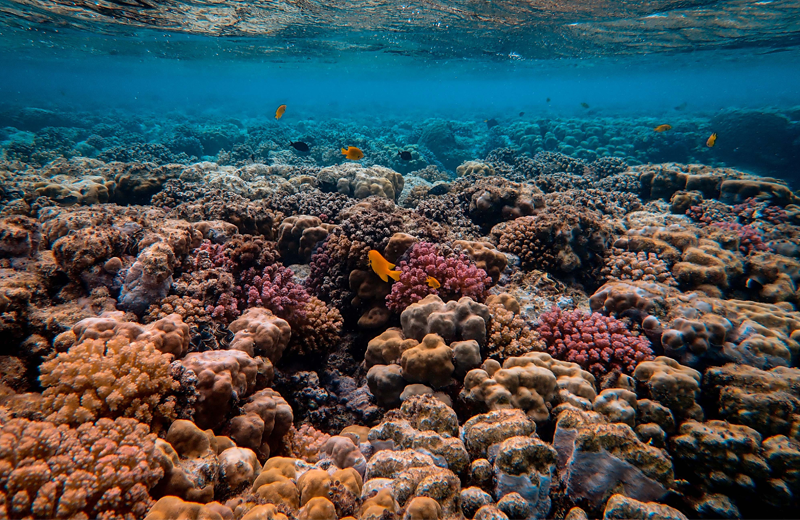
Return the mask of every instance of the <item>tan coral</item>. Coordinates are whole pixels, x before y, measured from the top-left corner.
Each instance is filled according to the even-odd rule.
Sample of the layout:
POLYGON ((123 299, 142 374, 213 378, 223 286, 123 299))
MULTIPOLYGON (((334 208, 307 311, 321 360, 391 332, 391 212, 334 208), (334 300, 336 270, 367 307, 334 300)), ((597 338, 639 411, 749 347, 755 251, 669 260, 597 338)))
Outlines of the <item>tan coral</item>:
POLYGON ((317 244, 325 240, 329 232, 336 226, 329 224, 324 224, 318 217, 307 215, 299 215, 285 218, 279 226, 277 243, 278 249, 285 264, 296 263, 308 263, 312 253, 317 244))
POLYGON ((272 312, 267 309, 256 307, 249 309, 240 317, 230 324, 229 328, 234 335, 229 348, 235 350, 241 350, 252 356, 258 355, 266 357, 273 363, 278 363, 290 339, 292 331, 288 323, 284 320, 275 316, 272 312))
POLYGON ((365 198, 374 195, 396 201, 403 189, 404 180, 402 175, 388 168, 380 166, 373 166, 366 168, 358 164, 349 163, 324 168, 316 175, 323 191, 336 191, 355 198, 365 198))
POLYGON ((401 314, 401 321, 403 332, 406 337, 421 341, 425 335, 432 333, 437 334, 447 341, 474 339, 481 345, 486 345, 486 335, 490 318, 488 307, 467 297, 463 297, 457 301, 450 301, 445 304, 437 295, 429 295, 421 300, 407 307, 401 314))
POLYGON ((489 164, 478 161, 466 161, 456 168, 457 176, 495 176, 495 169, 489 164))
POLYGON ((519 356, 532 351, 544 351, 545 343, 521 315, 519 302, 506 292, 499 295, 493 295, 488 298, 486 303, 489 308, 492 318, 488 332, 487 351, 489 357, 502 361, 510 357, 519 356))
POLYGON ((469 241, 459 240, 453 242, 453 246, 462 248, 479 269, 483 269, 492 280, 495 285, 498 281, 500 276, 505 270, 508 264, 508 260, 504 254, 496 249, 492 243, 480 241, 469 241))
POLYGON ((178 420, 172 423, 165 439, 158 439, 155 444, 161 454, 159 462, 164 472, 164 476, 152 492, 155 497, 173 495, 189 501, 206 503, 214 499, 215 488, 217 484, 218 466, 217 452, 212 448, 211 440, 214 434, 200 430, 191 421, 178 420))
POLYGON ((222 350, 190 353, 181 360, 181 364, 195 373, 197 377, 197 389, 200 396, 195 406, 195 422, 202 428, 214 428, 220 426, 230 409, 235 394, 241 400, 255 391, 259 374, 271 380, 272 364, 259 358, 253 358, 243 351, 235 350, 222 350))
POLYGON ((401 329, 396 327, 391 327, 376 337, 369 341, 365 355, 365 362, 368 369, 377 364, 386 365, 398 362, 405 351, 418 345, 418 341, 414 339, 409 339, 405 338, 401 329))
POLYGON ((172 496, 165 496, 157 501, 147 514, 144 520, 172 520, 178 518, 185 520, 228 520, 233 517, 233 512, 228 508, 218 503, 203 504, 189 501, 187 503, 178 497, 172 496))
POLYGON ((293 425, 290 429, 286 437, 286 441, 288 453, 292 456, 310 463, 316 463, 320 458, 320 452, 331 436, 323 432, 318 431, 314 427, 307 423, 303 423, 298 430, 293 425))
POLYGON ((689 418, 702 420, 703 414, 702 408, 696 401, 699 396, 700 389, 701 375, 698 371, 680 364, 672 358, 660 356, 654 360, 640 363, 636 368, 633 375, 636 379, 644 384, 648 390, 651 399, 660 403, 669 408, 675 415, 678 420, 689 418))
POLYGON ((596 395, 594 388, 594 377, 574 363, 555 360, 549 354, 534 352, 523 356, 508 358, 501 367, 496 361, 488 360, 481 369, 471 370, 465 378, 460 398, 471 406, 488 410, 497 410, 513 408, 520 408, 536 421, 544 421, 550 416, 549 405, 567 404, 583 409, 589 409, 596 395))
POLYGON ((270 388, 267 388, 254 393, 242 407, 244 414, 231 419, 226 429, 237 445, 252 449, 259 456, 260 460, 267 460, 272 450, 281 445, 283 437, 289 430, 293 421, 292 409, 279 393, 270 388))
POLYGON ((448 384, 455 368, 452 361, 453 351, 438 334, 428 334, 423 338, 421 343, 403 352, 401 358, 402 373, 404 378, 411 383, 421 383, 436 387, 441 387, 448 384))

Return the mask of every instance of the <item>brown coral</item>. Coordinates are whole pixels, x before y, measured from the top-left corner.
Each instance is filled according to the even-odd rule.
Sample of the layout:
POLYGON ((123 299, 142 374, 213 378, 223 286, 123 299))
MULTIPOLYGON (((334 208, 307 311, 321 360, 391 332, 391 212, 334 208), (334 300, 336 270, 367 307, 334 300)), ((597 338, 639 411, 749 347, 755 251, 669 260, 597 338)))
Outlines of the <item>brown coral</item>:
POLYGON ((155 444, 156 436, 149 433, 147 426, 132 419, 119 418, 112 420, 104 418, 94 422, 86 422, 74 430, 64 425, 57 427, 50 423, 16 419, 0 423, 0 465, 3 477, 0 481, 0 494, 3 500, 0 506, 0 516, 7 518, 100 518, 104 520, 131 520, 144 517, 152 501, 148 492, 164 474, 157 462, 155 444))

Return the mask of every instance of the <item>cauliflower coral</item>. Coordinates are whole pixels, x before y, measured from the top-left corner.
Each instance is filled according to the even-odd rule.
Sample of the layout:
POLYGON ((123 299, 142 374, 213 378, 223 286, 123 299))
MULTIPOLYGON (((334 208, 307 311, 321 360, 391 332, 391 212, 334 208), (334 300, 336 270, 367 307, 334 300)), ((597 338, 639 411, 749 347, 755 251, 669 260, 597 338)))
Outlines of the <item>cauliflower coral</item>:
POLYGON ((454 253, 445 258, 434 244, 420 242, 411 248, 407 259, 400 262, 398 268, 401 272, 399 280, 392 285, 391 293, 386 297, 386 304, 389 309, 398 312, 432 294, 439 295, 444 301, 455 300, 467 296, 479 302, 483 300, 487 289, 491 284, 491 279, 484 270, 479 268, 464 253, 454 253), (427 283, 428 277, 432 277, 441 285, 435 288, 427 283))
POLYGON ((547 350, 554 358, 577 363, 596 377, 600 377, 608 372, 615 370, 630 374, 640 362, 654 359, 649 341, 643 337, 633 335, 622 321, 596 313, 589 314, 579 310, 565 312, 558 308, 540 315, 540 322, 537 329, 541 337, 547 343, 547 350))

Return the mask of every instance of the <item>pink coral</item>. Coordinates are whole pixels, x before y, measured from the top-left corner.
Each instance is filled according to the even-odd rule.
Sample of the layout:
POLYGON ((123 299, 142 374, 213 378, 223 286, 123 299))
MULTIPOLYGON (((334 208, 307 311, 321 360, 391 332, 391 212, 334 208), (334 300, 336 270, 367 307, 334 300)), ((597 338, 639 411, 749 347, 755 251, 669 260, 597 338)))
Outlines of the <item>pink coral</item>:
POLYGON ((304 287, 294 282, 294 274, 292 270, 277 264, 266 267, 260 274, 252 267, 242 274, 243 293, 247 298, 247 307, 261 306, 270 310, 279 317, 289 320, 294 317, 305 317, 304 307, 310 300, 310 296, 304 287))
POLYGON ((292 323, 306 318, 306 306, 310 301, 311 297, 303 286, 295 282, 293 271, 279 264, 273 264, 260 271, 252 267, 242 272, 239 286, 235 287, 231 292, 225 292, 220 295, 215 305, 207 307, 207 311, 215 319, 233 320, 239 316, 244 309, 255 307, 263 307, 272 311, 275 315, 292 323))
POLYGON ((760 201, 754 197, 750 197, 740 204, 734 205, 732 211, 738 216, 741 221, 746 223, 761 219, 774 224, 779 224, 788 222, 788 214, 784 209, 778 206, 770 205, 764 201, 760 201))
POLYGON ((387 308, 398 312, 432 294, 439 295, 444 301, 455 300, 467 296, 482 302, 487 288, 491 283, 491 279, 484 270, 479 268, 464 253, 454 253, 445 258, 437 246, 423 241, 411 247, 408 259, 400 262, 398 268, 401 272, 399 280, 393 284, 391 292, 386 299, 387 308), (437 290, 427 284, 428 275, 434 278, 441 284, 437 290))
POLYGON ((597 377, 616 369, 626 373, 631 373, 639 362, 653 359, 653 354, 647 339, 633 335, 622 321, 596 313, 588 313, 578 310, 565 312, 558 308, 552 310, 541 315, 537 330, 547 344, 547 350, 554 358, 577 363, 597 377))
POLYGON ((715 222, 710 225, 723 230, 734 232, 739 238, 739 248, 742 253, 746 255, 758 251, 770 251, 769 246, 763 242, 762 236, 758 230, 749 225, 742 225, 737 223, 727 222, 715 222))

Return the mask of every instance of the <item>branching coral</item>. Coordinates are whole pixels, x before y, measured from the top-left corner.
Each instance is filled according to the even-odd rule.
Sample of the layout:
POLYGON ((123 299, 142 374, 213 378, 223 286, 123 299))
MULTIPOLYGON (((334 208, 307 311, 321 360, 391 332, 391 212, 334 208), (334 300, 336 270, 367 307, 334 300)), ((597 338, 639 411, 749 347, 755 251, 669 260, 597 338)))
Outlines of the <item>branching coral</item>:
POLYGON ((174 417, 175 398, 169 394, 178 390, 179 383, 170 376, 171 355, 160 353, 152 342, 131 341, 122 334, 107 340, 99 339, 88 339, 73 346, 67 351, 42 364, 40 380, 45 389, 43 393, 43 407, 49 421, 61 424, 79 424, 96 420, 100 418, 133 417, 142 422, 157 424, 161 421, 168 421, 174 417))
POLYGON ((389 309, 399 312, 430 294, 440 295, 445 301, 453 300, 468 296, 477 301, 483 301, 486 288, 491 282, 485 271, 476 267, 464 253, 454 253, 445 257, 439 248, 430 243, 420 242, 410 249, 407 259, 400 262, 399 268, 401 272, 399 280, 393 284, 391 292, 387 297, 386 302, 389 309), (430 276, 438 281, 441 287, 433 288, 427 281, 430 276))
POLYGON ((597 212, 570 206, 560 206, 540 210, 533 216, 522 217, 510 222, 500 224, 492 229, 492 234, 498 241, 498 250, 512 253, 520 257, 523 267, 541 269, 553 272, 574 273, 586 279, 590 278, 594 270, 602 265, 602 259, 611 239, 611 229, 597 212))
POLYGON ((501 362, 509 357, 522 355, 532 351, 541 351, 545 350, 545 345, 538 335, 520 314, 519 304, 510 294, 504 293, 496 296, 490 296, 487 300, 487 305, 492 317, 488 332, 487 345, 488 356, 501 362))
POLYGON ((739 250, 746 255, 755 252, 766 251, 770 250, 769 246, 764 243, 761 235, 758 230, 749 225, 742 225, 737 223, 725 222, 716 222, 711 224, 712 227, 723 231, 731 232, 738 236, 739 242, 739 250))
POLYGON ((254 269, 249 269, 242 274, 243 296, 247 298, 247 307, 261 306, 269 309, 276 315, 292 323, 296 319, 301 319, 305 317, 304 307, 310 300, 310 296, 303 286, 294 282, 294 274, 291 269, 276 264, 267 267, 259 273, 254 269))
POLYGON ((547 344, 547 349, 555 358, 577 363, 598 377, 614 370, 618 370, 625 373, 631 373, 639 362, 653 359, 653 354, 648 339, 635 336, 630 332, 622 321, 596 313, 589 314, 579 310, 568 312, 556 308, 541 315, 537 330, 547 344))
POLYGON ((676 287, 677 283, 670 272, 669 266, 654 253, 641 251, 637 253, 625 251, 614 247, 611 254, 606 259, 606 264, 602 271, 602 275, 616 280, 656 282, 676 287))

